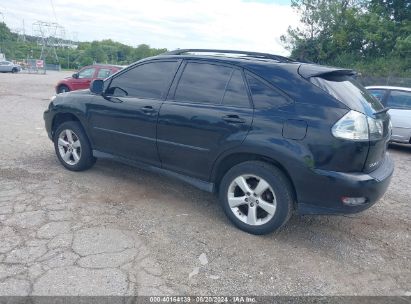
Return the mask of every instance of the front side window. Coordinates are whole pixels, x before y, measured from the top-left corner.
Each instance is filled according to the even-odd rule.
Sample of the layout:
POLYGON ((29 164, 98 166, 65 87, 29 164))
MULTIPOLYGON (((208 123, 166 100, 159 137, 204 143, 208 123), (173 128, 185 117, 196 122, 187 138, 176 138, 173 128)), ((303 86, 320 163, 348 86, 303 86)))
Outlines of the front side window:
POLYGON ((106 94, 119 97, 126 96, 141 98, 147 98, 160 99, 166 92, 177 67, 177 61, 162 61, 158 62, 151 62, 137 66, 119 75, 112 80, 110 86, 106 92, 106 94))
POLYGON ((371 94, 372 95, 376 98, 381 102, 382 102, 385 95, 386 91, 382 89, 368 89, 368 90, 371 94))
POLYGON ((93 78, 95 72, 95 68, 87 68, 85 69, 80 71, 78 75, 79 75, 78 78, 81 79, 88 79, 93 78))
POLYGON ((290 102, 287 99, 273 88, 264 82, 258 79, 251 75, 247 74, 247 79, 255 108, 260 109, 265 109, 276 108, 284 105, 290 102))
POLYGON ((200 103, 204 103, 221 104, 228 81, 232 71, 232 68, 228 67, 204 63, 197 63, 189 62, 185 67, 176 90, 174 99, 180 101, 184 101, 200 103))
POLYGON ((389 96, 387 100, 387 107, 395 109, 404 109, 411 110, 411 92, 399 91, 391 91, 389 96))
POLYGON ((112 71, 110 70, 112 69, 110 69, 103 68, 98 71, 97 78, 104 79, 110 76, 112 71))

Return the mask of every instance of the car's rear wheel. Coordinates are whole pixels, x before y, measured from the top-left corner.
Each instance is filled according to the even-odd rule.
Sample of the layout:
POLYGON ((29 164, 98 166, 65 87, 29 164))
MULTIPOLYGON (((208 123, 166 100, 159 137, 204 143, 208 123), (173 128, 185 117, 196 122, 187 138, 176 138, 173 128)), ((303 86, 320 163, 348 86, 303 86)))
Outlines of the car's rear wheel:
POLYGON ((294 200, 293 193, 290 183, 285 175, 276 167, 266 163, 258 161, 248 161, 235 166, 228 171, 223 178, 220 185, 220 200, 226 215, 238 228, 252 234, 267 234, 279 228, 286 223, 291 215, 294 200))
POLYGON ((68 169, 74 171, 80 171, 88 169, 93 166, 96 160, 93 156, 91 147, 87 137, 84 131, 79 123, 75 121, 70 121, 61 124, 57 129, 54 135, 54 145, 57 156, 62 165, 68 169))
POLYGON ((71 91, 70 90, 66 85, 60 85, 57 90, 58 95, 59 94, 67 92, 71 91))
POLYGON ((12 71, 12 73, 17 73, 18 71, 18 69, 17 68, 13 68, 12 71))

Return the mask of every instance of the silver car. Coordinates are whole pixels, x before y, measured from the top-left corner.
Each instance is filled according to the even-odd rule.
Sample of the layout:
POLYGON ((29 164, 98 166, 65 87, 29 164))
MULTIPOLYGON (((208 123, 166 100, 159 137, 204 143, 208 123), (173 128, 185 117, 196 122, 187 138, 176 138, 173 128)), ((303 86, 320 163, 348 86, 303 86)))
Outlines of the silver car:
POLYGON ((21 70, 21 66, 12 62, 2 60, 4 61, 0 61, 0 72, 9 72, 16 73, 20 71, 21 70))
POLYGON ((411 88, 388 86, 370 86, 366 87, 369 92, 382 102, 384 106, 390 108, 389 113, 391 117, 392 127, 393 125, 391 141, 403 143, 411 143, 411 88))

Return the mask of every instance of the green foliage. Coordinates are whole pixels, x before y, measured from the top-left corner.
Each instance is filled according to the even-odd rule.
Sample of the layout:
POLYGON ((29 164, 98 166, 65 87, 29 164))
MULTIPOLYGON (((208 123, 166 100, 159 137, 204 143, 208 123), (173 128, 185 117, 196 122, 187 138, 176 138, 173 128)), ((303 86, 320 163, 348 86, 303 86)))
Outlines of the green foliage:
POLYGON ((317 62, 323 64, 334 65, 353 68, 362 73, 377 76, 393 75, 411 77, 411 0, 292 0, 292 5, 300 15, 301 27, 289 28, 286 35, 280 37, 287 49, 291 51, 292 56, 301 60, 317 62))
MULTIPOLYGON (((146 57, 153 56, 166 52, 168 49, 160 49, 152 48, 146 44, 141 44, 136 47, 132 47, 109 39, 105 40, 89 42, 79 42, 76 49, 66 47, 56 49, 58 61, 50 55, 46 58, 46 63, 59 63, 62 68, 69 68, 76 69, 83 66, 95 63, 108 63, 113 64, 126 65, 146 57)), ((40 58, 41 52, 41 46, 38 46, 36 37, 27 36, 24 42, 18 40, 18 36, 10 31, 6 24, 0 22, 0 52, 5 53, 6 58, 20 60, 28 58, 40 58)))

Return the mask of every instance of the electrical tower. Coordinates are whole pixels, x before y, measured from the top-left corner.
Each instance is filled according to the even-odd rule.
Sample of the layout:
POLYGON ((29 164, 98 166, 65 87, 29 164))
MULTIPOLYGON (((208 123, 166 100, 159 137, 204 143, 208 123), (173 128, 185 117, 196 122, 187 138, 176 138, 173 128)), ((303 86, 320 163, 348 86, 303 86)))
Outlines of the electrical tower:
POLYGON ((65 37, 65 31, 64 27, 56 23, 40 21, 37 21, 32 24, 33 28, 33 34, 38 37, 38 44, 42 46, 41 51, 40 59, 45 60, 48 56, 52 56, 58 63, 59 61, 57 54, 56 48, 63 46, 65 37))

